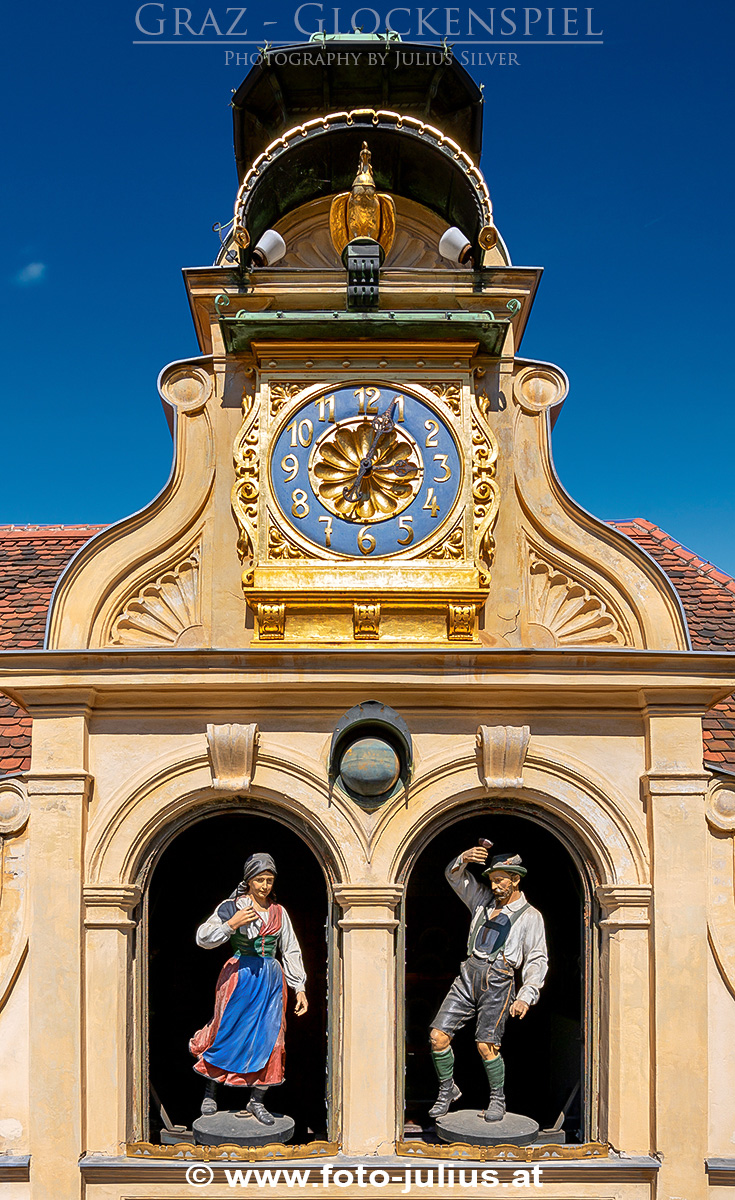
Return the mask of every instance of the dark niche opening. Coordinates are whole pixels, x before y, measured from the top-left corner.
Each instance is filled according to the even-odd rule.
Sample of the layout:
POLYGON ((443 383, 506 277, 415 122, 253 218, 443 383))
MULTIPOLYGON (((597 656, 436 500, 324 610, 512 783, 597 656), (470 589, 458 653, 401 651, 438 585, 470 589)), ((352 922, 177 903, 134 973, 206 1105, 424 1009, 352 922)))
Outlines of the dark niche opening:
MULTIPOLYGON (((429 1051, 429 1028, 465 956, 471 914, 447 883, 443 873, 450 860, 485 837, 494 841, 492 853, 519 853, 529 873, 520 885, 525 896, 544 916, 549 954, 549 970, 538 1002, 523 1019, 509 1018, 501 1047, 506 1066, 505 1087, 508 1109, 534 1118, 542 1130, 552 1128, 564 1106, 569 1106, 563 1128, 568 1142, 584 1141, 583 1084, 584 1060, 583 1030, 585 959, 583 883, 571 854, 554 834, 531 819, 494 812, 456 822, 436 835, 416 861, 407 885, 406 907, 406 1121, 422 1127, 430 1141, 432 1124, 427 1114, 437 1095, 437 1083, 429 1051)), ((464 1095, 452 1108, 484 1110, 488 1096, 487 1080, 475 1046, 474 1020, 454 1036, 455 1078, 464 1095)), ((470 867, 478 879, 481 868, 470 867)))
MULTIPOLYGON (((288 989, 285 1082, 267 1092, 267 1102, 272 1111, 290 1114, 296 1122, 294 1143, 326 1138, 327 985, 326 882, 314 854, 300 837, 275 820, 255 815, 234 813, 204 818, 180 833, 163 853, 152 874, 149 888, 148 919, 149 966, 148 981, 150 1112, 150 1140, 159 1141, 162 1123, 154 1089, 172 1122, 190 1128, 199 1114, 205 1080, 191 1069, 195 1060, 187 1048, 190 1037, 213 1018, 217 976, 230 955, 228 944, 207 951, 195 944, 196 930, 240 882, 244 860, 256 850, 271 853, 278 869, 275 891, 278 902, 287 910, 301 946, 307 977, 308 1014, 299 1018, 293 1015, 294 993, 288 989)), ((240 1110, 247 1089, 219 1086, 217 1103, 221 1109, 240 1110)))

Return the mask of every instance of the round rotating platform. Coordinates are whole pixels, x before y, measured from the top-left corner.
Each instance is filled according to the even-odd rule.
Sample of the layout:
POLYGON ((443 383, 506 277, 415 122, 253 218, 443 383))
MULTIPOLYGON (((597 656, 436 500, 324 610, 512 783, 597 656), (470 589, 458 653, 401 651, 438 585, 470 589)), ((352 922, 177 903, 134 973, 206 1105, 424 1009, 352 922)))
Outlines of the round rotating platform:
POLYGON ((292 1138, 295 1127, 295 1121, 288 1116, 274 1114, 275 1124, 265 1126, 252 1116, 241 1117, 234 1111, 221 1111, 214 1114, 201 1116, 193 1122, 194 1143, 198 1145, 217 1145, 227 1143, 248 1147, 257 1147, 272 1143, 286 1143, 292 1138))
POLYGON ((539 1125, 530 1118, 519 1114, 508 1112, 501 1121, 486 1122, 482 1114, 478 1114, 476 1110, 467 1109, 451 1112, 435 1121, 437 1133, 442 1141, 492 1146, 506 1143, 521 1146, 528 1145, 535 1141, 539 1131, 539 1125))

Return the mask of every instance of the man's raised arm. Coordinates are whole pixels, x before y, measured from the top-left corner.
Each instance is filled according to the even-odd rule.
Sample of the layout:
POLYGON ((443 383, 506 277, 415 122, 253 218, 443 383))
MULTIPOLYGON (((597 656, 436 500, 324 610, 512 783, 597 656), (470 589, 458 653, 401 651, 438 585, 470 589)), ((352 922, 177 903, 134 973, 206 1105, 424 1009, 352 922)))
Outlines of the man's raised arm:
POLYGON ((487 849, 481 846, 475 846, 465 851, 449 863, 445 871, 445 876, 450 885, 472 913, 479 904, 485 903, 493 897, 491 889, 478 881, 471 872, 467 871, 467 864, 473 862, 483 865, 487 861, 488 853, 487 849))

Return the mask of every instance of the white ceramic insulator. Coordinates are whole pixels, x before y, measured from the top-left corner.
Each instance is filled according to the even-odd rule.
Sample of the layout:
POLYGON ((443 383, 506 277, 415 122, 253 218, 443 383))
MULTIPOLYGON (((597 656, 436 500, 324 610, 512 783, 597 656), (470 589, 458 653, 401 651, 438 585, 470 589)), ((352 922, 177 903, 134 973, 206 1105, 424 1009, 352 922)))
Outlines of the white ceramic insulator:
POLYGON ((459 263, 467 251, 472 247, 466 236, 458 227, 450 227, 442 236, 439 243, 439 252, 441 256, 451 261, 459 263))
POLYGON ((265 261, 265 265, 272 265, 283 257, 286 253, 287 248, 283 237, 273 229, 268 229, 262 236, 256 245, 254 253, 257 252, 265 261))

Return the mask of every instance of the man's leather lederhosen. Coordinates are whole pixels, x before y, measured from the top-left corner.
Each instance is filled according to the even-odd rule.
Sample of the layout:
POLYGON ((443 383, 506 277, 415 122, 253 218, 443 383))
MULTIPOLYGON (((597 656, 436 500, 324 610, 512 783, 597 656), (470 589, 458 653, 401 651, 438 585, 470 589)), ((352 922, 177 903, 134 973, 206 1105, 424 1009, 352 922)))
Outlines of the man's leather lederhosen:
POLYGON ((509 1011, 515 997, 515 976, 513 967, 505 959, 503 949, 512 925, 530 905, 526 904, 513 912, 491 919, 486 908, 485 920, 477 931, 470 956, 462 963, 459 974, 453 982, 432 1024, 433 1027, 451 1036, 476 1015, 475 1041, 500 1045, 509 1011), (479 957, 474 951, 480 949, 488 957, 479 957))

